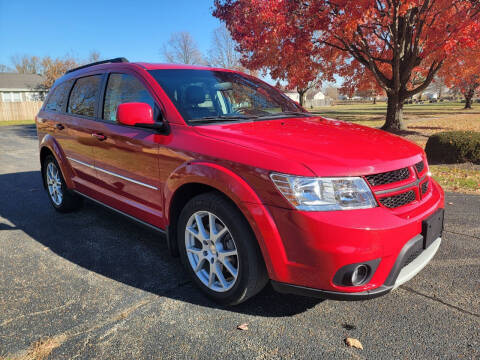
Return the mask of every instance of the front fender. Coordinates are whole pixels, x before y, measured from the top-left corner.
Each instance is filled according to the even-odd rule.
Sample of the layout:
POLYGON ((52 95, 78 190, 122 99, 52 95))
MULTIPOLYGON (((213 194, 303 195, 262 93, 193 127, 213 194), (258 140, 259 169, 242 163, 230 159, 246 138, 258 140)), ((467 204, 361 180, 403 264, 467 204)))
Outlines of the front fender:
POLYGON ((47 133, 40 141, 39 149, 41 154, 43 149, 48 149, 52 153, 60 167, 62 173, 66 184, 69 189, 73 189, 74 185, 72 180, 73 176, 73 170, 63 150, 54 137, 47 133))
POLYGON ((263 204, 255 192, 246 181, 235 173, 228 169, 215 163, 203 162, 193 162, 182 165, 171 174, 166 183, 164 192, 165 196, 165 213, 167 217, 167 223, 171 224, 170 213, 170 207, 176 191, 182 186, 186 184, 196 183, 210 186, 230 198, 241 211, 249 223, 258 241, 269 275, 271 279, 278 279, 285 275, 285 266, 287 259, 283 244, 279 233, 271 215, 268 210, 263 204))

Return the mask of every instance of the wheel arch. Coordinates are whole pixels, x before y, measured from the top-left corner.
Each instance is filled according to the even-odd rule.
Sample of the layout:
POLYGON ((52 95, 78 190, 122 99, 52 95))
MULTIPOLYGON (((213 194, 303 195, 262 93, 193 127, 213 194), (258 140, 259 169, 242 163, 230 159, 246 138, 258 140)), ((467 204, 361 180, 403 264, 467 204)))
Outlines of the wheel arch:
POLYGON ((207 192, 216 192, 228 200, 242 213, 257 241, 265 264, 270 276, 275 278, 279 270, 275 264, 277 262, 271 258, 269 249, 276 246, 276 252, 283 250, 283 246, 278 231, 270 214, 248 183, 236 173, 218 164, 206 162, 194 162, 183 165, 171 174, 165 185, 165 213, 167 221, 167 241, 170 252, 174 257, 179 255, 176 239, 176 221, 180 212, 185 204, 194 196, 207 192))
POLYGON ((64 178, 66 184, 69 189, 71 189, 74 187, 72 179, 73 175, 72 169, 67 159, 65 154, 56 140, 50 134, 46 134, 43 138, 40 143, 40 162, 43 182, 44 182, 43 175, 44 160, 48 155, 52 155, 56 160, 59 165, 64 178))

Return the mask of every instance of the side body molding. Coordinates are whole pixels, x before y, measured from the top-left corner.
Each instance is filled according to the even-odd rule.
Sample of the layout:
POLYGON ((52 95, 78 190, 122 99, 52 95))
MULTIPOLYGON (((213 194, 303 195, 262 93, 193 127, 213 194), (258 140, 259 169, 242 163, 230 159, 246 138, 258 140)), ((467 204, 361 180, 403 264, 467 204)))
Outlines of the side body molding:
POLYGON ((194 183, 207 185, 223 193, 233 201, 243 214, 249 223, 257 239, 268 271, 271 279, 277 279, 284 274, 287 270, 285 265, 288 261, 280 235, 271 215, 268 210, 262 203, 255 192, 245 180, 230 170, 215 163, 205 162, 193 162, 184 164, 178 168, 171 174, 166 183, 164 193, 165 199, 165 213, 167 217, 166 222, 168 225, 175 219, 170 219, 170 208, 176 191, 184 185, 194 183))

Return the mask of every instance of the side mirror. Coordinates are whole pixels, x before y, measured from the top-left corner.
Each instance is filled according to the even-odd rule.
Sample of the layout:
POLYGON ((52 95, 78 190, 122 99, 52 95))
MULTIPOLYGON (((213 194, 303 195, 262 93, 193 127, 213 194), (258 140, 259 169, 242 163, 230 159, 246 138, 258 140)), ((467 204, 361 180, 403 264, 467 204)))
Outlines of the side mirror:
POLYGON ((165 126, 163 122, 155 122, 153 116, 153 110, 149 104, 145 103, 135 102, 129 103, 123 103, 118 106, 117 110, 116 119, 118 123, 126 125, 159 130, 164 130, 165 126))

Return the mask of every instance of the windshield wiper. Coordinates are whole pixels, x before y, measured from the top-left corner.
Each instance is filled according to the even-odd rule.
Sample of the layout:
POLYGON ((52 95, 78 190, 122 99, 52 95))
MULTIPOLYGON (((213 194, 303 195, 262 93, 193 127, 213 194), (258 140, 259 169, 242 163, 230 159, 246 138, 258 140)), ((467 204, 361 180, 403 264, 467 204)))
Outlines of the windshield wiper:
POLYGON ((189 123, 206 122, 229 121, 234 120, 254 119, 258 117, 259 116, 251 115, 243 115, 239 114, 241 115, 228 115, 208 116, 189 120, 189 123))
POLYGON ((313 115, 307 112, 293 111, 286 111, 282 112, 282 114, 295 115, 299 115, 309 117, 313 116, 313 115))
POLYGON ((314 116, 311 114, 306 112, 294 111, 282 111, 284 112, 270 114, 258 117, 261 118, 269 118, 282 117, 286 117, 291 115, 296 116, 300 116, 309 117, 314 116))

